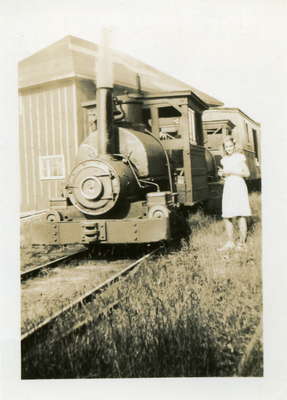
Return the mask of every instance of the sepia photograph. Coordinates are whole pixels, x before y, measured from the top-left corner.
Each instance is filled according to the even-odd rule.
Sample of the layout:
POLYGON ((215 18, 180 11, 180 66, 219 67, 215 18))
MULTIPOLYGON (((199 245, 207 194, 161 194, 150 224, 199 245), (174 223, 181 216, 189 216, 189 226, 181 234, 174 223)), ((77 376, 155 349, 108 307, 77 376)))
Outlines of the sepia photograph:
MULTIPOLYGON (((280 296, 287 278, 281 258, 286 242, 286 202, 280 152, 286 144, 286 136, 274 136, 282 132, 286 78, 286 1, 230 1, 116 1, 52 2, 52 7, 29 0, 27 8, 12 3, 3 10, 4 28, 14 23, 15 32, 11 32, 4 48, 11 55, 12 75, 15 71, 15 98, 9 142, 14 147, 12 179, 7 179, 9 152, 3 139, 3 183, 7 182, 3 205, 12 207, 14 225, 9 245, 13 242, 12 292, 3 286, 2 295, 18 299, 5 314, 14 329, 3 359, 14 365, 18 376, 13 395, 8 386, 13 377, 3 368, 5 398, 17 399, 18 388, 30 388, 42 398, 69 398, 65 388, 85 388, 87 395, 97 386, 99 395, 109 398, 130 398, 136 396, 137 385, 153 394, 138 394, 140 398, 174 398, 179 389, 181 398, 223 398, 234 382, 233 399, 262 399, 265 386, 267 398, 285 398, 287 388, 281 387, 286 376, 284 350, 277 352, 285 331, 274 327, 286 327, 285 298, 280 296), (49 382, 66 395, 48 395, 49 382), (8 204, 13 181, 15 204, 8 204), (211 388, 220 383, 220 397, 211 388), (112 393, 104 392, 109 381, 112 393)), ((5 265, 12 264, 7 250, 5 265)))
POLYGON ((127 55, 111 51, 112 32, 103 30, 100 45, 70 35, 19 62, 21 205, 21 315, 22 378, 93 378, 204 376, 263 376, 262 324, 260 166, 261 125, 238 107, 225 107, 223 102, 127 55))

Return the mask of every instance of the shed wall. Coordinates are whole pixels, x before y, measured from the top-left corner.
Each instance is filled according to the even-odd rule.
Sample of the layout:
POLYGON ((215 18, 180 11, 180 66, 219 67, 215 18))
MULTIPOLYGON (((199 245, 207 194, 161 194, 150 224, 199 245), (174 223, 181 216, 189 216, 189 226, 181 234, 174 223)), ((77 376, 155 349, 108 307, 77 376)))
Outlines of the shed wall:
POLYGON ((78 106, 76 96, 76 87, 75 82, 69 81, 57 86, 48 86, 31 89, 22 92, 20 96, 20 155, 21 177, 21 211, 39 210, 48 208, 48 199, 59 196, 65 178, 63 179, 40 179, 40 156, 63 155, 65 168, 64 171, 66 177, 71 168, 78 146, 78 106))

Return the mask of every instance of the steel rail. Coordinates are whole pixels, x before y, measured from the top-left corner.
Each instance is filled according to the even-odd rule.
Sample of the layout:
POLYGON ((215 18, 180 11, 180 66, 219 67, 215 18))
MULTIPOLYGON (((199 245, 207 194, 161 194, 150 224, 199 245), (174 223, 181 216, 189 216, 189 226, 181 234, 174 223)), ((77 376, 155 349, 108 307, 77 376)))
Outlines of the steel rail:
POLYGON ((48 211, 48 209, 44 209, 42 210, 36 211, 32 211, 25 214, 26 213, 21 213, 20 218, 20 220, 22 220, 26 219, 31 218, 42 215, 43 214, 48 211))
POLYGON ((93 315, 89 315, 83 320, 76 323, 66 331, 61 334, 61 335, 56 337, 56 339, 52 341, 52 345, 59 341, 67 338, 72 335, 79 334, 83 334, 84 330, 92 323, 100 320, 104 317, 105 317, 115 309, 128 295, 125 295, 103 308, 95 314, 93 315))
POLYGON ((55 268, 56 266, 64 261, 68 261, 75 258, 88 252, 88 250, 86 249, 81 249, 79 252, 79 250, 75 252, 57 259, 51 261, 42 265, 31 268, 21 272, 21 282, 25 281, 30 278, 37 275, 42 271, 45 269, 55 268))
MULTIPOLYGON (((109 287, 128 274, 137 266, 157 252, 162 247, 158 247, 129 265, 125 268, 105 281, 77 299, 50 317, 46 319, 41 323, 28 331, 21 336, 21 346, 22 356, 40 337, 42 342, 48 335, 50 331, 54 328, 57 321, 69 313, 78 310, 83 309, 87 303, 91 303, 97 296, 105 291, 109 287)), ((82 326, 92 321, 89 319, 80 324, 82 326)), ((71 333, 73 328, 68 330, 67 334, 71 333)), ((75 329, 80 327, 76 322, 75 329)), ((94 318, 98 318, 100 313, 98 313, 94 318)))

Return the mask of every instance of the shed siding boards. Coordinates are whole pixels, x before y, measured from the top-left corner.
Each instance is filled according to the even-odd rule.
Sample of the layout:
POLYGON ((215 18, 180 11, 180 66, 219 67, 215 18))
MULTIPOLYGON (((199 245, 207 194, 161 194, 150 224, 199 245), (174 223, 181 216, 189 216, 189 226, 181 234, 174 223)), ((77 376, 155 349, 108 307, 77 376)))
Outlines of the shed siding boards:
POLYGON ((40 210, 47 208, 49 199, 57 197, 60 195, 64 181, 72 167, 75 156, 80 142, 85 137, 81 103, 81 100, 92 100, 87 94, 85 97, 85 92, 79 90, 80 84, 74 79, 70 80, 59 81, 56 85, 41 85, 35 88, 26 89, 21 91, 20 98, 21 103, 20 126, 20 155, 21 177, 21 211, 40 210), (40 180, 40 156, 63 155, 65 166, 65 179, 40 180))

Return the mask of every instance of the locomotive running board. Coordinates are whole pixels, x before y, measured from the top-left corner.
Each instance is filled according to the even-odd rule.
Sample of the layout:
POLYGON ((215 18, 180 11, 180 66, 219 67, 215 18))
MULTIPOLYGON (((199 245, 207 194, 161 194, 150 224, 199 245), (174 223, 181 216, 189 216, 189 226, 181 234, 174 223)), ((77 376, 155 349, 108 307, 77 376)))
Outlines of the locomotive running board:
POLYGON ((48 244, 52 245, 81 243, 86 244, 93 242, 97 242, 105 244, 143 243, 157 242, 171 239, 170 217, 164 217, 162 218, 142 218, 120 219, 80 221, 42 222, 36 222, 30 225, 30 236, 31 244, 48 244))

